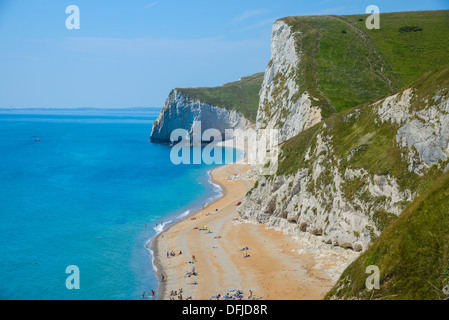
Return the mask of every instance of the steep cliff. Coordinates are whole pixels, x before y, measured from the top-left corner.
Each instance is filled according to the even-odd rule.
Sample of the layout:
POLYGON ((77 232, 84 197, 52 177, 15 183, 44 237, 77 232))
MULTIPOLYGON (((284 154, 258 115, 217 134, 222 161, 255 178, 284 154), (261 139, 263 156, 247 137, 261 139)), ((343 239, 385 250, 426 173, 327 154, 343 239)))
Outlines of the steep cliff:
MULTIPOLYGON (((239 100, 235 94, 214 96, 214 90, 173 90, 153 130, 152 138, 168 136, 169 128, 190 127, 193 120, 207 115, 214 127, 221 128, 245 126, 246 119, 255 120, 257 129, 278 129, 281 152, 277 174, 262 177, 254 170, 238 178, 257 180, 238 209, 242 218, 304 238, 315 248, 332 245, 362 252, 363 261, 357 260, 336 286, 329 297, 343 298, 365 297, 362 287, 362 266, 377 259, 391 265, 386 247, 396 252, 398 247, 388 247, 386 243, 392 238, 399 247, 403 244, 420 246, 419 239, 409 242, 404 233, 408 231, 403 216, 410 217, 414 211, 416 233, 425 240, 428 251, 433 246, 444 248, 442 256, 447 258, 448 245, 442 246, 438 239, 418 231, 445 225, 440 220, 446 201, 434 211, 440 216, 421 220, 416 213, 424 198, 428 200, 420 212, 432 207, 431 200, 444 197, 445 193, 441 185, 447 185, 449 161, 449 38, 449 11, 387 13, 382 15, 382 29, 368 31, 365 26, 366 15, 338 16, 288 17, 275 22, 272 30, 271 59, 261 80, 260 96, 257 114, 245 115, 245 107, 231 108, 239 100), (422 28, 404 28, 404 26, 422 26, 422 28), (391 229, 402 223, 403 229, 391 229), (356 290, 351 291, 351 284, 357 284, 356 290), (447 180, 438 182, 441 175, 447 180), (421 30, 412 33, 404 30, 421 30)), ((433 255, 434 266, 443 267, 437 256, 433 255)), ((436 233, 443 239, 446 231, 438 229, 436 233)), ((412 268, 408 255, 403 263, 412 268)))
POLYGON ((260 95, 260 102, 257 120, 257 129, 276 128, 280 131, 279 142, 284 142, 320 121, 338 112, 391 95, 419 78, 426 72, 444 67, 449 60, 449 38, 445 36, 449 29, 449 10, 437 11, 394 13, 382 13, 382 30, 368 30, 365 26, 366 15, 334 16, 304 16, 283 18, 274 23, 272 31, 271 51, 272 55, 267 67, 260 95), (419 32, 400 32, 408 25, 423 26, 419 32))
POLYGON ((296 74, 299 64, 300 56, 296 49, 294 34, 289 26, 282 21, 279 20, 274 23, 272 30, 271 49, 271 59, 265 72, 262 88, 260 92, 260 103, 257 118, 256 129, 279 129, 279 142, 281 143, 302 131, 321 121, 321 109, 317 107, 312 106, 312 99, 306 91, 298 97, 296 96, 300 89, 296 81, 296 74))
POLYGON ((411 89, 386 99, 376 105, 381 123, 395 123, 398 128, 395 138, 399 147, 404 151, 401 156, 411 177, 415 178, 419 189, 413 202, 406 207, 401 214, 360 257, 347 268, 335 286, 326 297, 330 299, 448 299, 449 293, 449 163, 448 159, 449 151, 449 67, 440 71, 431 73, 417 81, 411 89), (379 289, 369 291, 366 286, 366 267, 373 265, 379 268, 379 289))
POLYGON ((372 42, 358 26, 354 26, 340 17, 325 16, 323 17, 289 17, 277 21, 273 24, 271 47, 272 56, 267 68, 262 86, 257 123, 257 129, 278 129, 280 133, 279 139, 281 143, 337 112, 370 101, 399 89, 399 82, 386 61, 382 57, 372 42))
POLYGON ((365 250, 369 245, 402 211, 434 178, 449 168, 449 67, 441 71, 429 74, 405 90, 374 103, 341 112, 304 131, 284 144, 281 149, 279 167, 277 175, 260 178, 239 209, 242 217, 296 235, 315 239, 322 242, 359 251, 365 250))
POLYGON ((282 147, 279 169, 276 175, 259 178, 254 189, 249 192, 240 209, 242 217, 291 233, 337 246, 363 251, 401 212, 406 204, 413 200, 447 160, 447 141, 449 134, 444 96, 436 91, 448 76, 446 70, 428 75, 411 85, 412 81, 421 77, 426 71, 445 67, 449 61, 449 52, 442 47, 449 45, 449 39, 436 37, 449 30, 447 22, 449 11, 391 13, 383 15, 382 31, 365 29, 365 15, 289 17, 276 21, 272 29, 271 59, 266 70, 261 91, 256 127, 260 129, 278 128, 282 147), (412 34, 402 31, 405 24, 426 25, 419 33, 412 34), (398 90, 411 84, 407 90, 398 90))
POLYGON ((364 27, 366 15, 305 17, 288 17, 274 23, 272 39, 272 58, 268 65, 261 91, 257 128, 276 128, 280 130, 281 150, 279 168, 276 175, 259 177, 239 209, 242 218, 292 234, 307 241, 315 251, 326 244, 361 251, 361 255, 345 271, 327 298, 336 299, 448 299, 449 293, 448 186, 449 182, 449 39, 445 35, 449 30, 449 10, 438 11, 394 13, 382 14, 382 30, 368 30, 364 27), (371 264, 380 269, 380 289, 369 291, 366 286, 366 268, 371 264))
POLYGON ((190 133, 192 133, 194 121, 201 121, 201 132, 211 128, 221 131, 224 139, 225 130, 230 129, 245 128, 249 124, 248 120, 236 111, 218 107, 212 106, 199 100, 190 98, 189 96, 177 90, 172 90, 157 120, 154 122, 150 139, 153 142, 169 142, 172 131, 176 129, 185 129, 190 133))
POLYGON ((423 300, 431 299, 438 300, 449 299, 449 171, 438 178, 418 197, 408 206, 397 220, 356 260, 345 270, 334 287, 327 295, 326 299, 358 299, 385 300, 389 299, 400 300, 418 299, 423 300), (379 267, 379 289, 367 290, 366 281, 371 274, 366 273, 367 266, 374 266, 379 267))
POLYGON ((185 129, 189 132, 192 132, 192 126, 194 121, 201 121, 201 128, 202 132, 211 128, 219 130, 224 135, 226 129, 244 129, 251 125, 252 121, 255 121, 255 115, 257 111, 259 98, 258 93, 260 89, 262 81, 262 74, 259 73, 219 87, 211 88, 201 88, 175 89, 171 91, 161 112, 157 120, 154 122, 150 140, 154 142, 158 141, 165 142, 170 141, 171 132, 176 129, 185 129))

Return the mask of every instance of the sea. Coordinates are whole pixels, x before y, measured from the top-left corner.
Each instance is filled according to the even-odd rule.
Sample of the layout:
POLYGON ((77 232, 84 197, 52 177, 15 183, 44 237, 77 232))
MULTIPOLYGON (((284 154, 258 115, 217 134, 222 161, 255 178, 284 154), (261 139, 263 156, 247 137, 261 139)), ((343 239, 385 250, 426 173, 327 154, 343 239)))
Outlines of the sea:
MULTIPOLYGON (((143 299, 142 293, 146 292, 146 299, 151 299, 150 290, 157 290, 158 282, 155 276, 152 254, 146 247, 147 243, 170 222, 175 221, 219 197, 221 189, 210 182, 210 171, 219 164, 173 164, 170 159, 171 145, 149 142, 152 125, 160 112, 159 108, 110 110, 102 109, 46 109, 0 110, 0 299, 57 300, 132 300, 143 299)), ((227 149, 222 153, 233 152, 235 160, 242 156, 235 150, 227 149)))

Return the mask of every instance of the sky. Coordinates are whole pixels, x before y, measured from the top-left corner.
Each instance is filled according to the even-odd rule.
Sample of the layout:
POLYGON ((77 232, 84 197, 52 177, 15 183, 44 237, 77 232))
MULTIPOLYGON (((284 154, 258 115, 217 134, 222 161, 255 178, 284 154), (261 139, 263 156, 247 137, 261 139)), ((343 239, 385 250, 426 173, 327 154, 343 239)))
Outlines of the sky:
POLYGON ((385 0, 350 0, 346 1, 326 0, 207 0, 0 0, 0 108, 64 108, 85 107, 108 108, 145 107, 161 107, 171 89, 179 87, 218 86, 258 72, 263 72, 270 59, 271 26, 275 20, 286 16, 336 14, 364 14, 367 6, 374 4, 383 12, 449 9, 449 0, 385 0), (65 8, 70 5, 77 5, 80 11, 80 29, 66 29, 66 20, 69 16, 65 8))

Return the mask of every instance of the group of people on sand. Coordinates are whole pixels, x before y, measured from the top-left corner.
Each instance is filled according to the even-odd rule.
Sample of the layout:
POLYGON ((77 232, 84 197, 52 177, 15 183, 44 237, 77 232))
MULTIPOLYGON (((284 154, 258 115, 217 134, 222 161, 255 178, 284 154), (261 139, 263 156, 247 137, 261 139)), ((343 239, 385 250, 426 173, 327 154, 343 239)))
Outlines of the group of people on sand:
POLYGON ((210 234, 214 233, 210 230, 209 226, 200 227, 200 228, 196 226, 196 227, 193 228, 193 229, 201 231, 207 231, 206 234, 210 234))
POLYGON ((241 290, 233 290, 224 295, 219 294, 217 295, 212 297, 208 300, 215 300, 213 299, 220 300, 255 300, 262 299, 262 297, 255 297, 253 294, 252 290, 249 290, 249 296, 245 297, 243 291, 241 290))
MULTIPOLYGON (((171 257, 175 257, 176 255, 176 254, 173 250, 169 252, 167 250, 167 258, 171 257)), ((178 255, 182 255, 182 251, 180 249, 178 255)))
MULTIPOLYGON (((183 296, 182 295, 183 291, 182 287, 181 289, 178 290, 180 291, 174 291, 172 290, 170 294, 170 300, 175 300, 175 297, 179 298, 177 299, 179 300, 183 300, 183 296)), ((186 298, 186 300, 191 300, 192 298, 193 297, 190 297, 186 298)))
MULTIPOLYGON (((246 251, 250 250, 250 248, 246 246, 247 247, 245 247, 239 250, 242 251, 246 251)), ((247 258, 251 257, 251 254, 250 256, 247 252, 243 257, 243 258, 247 258)))
MULTIPOLYGON (((183 292, 182 288, 178 290, 180 291, 174 291, 172 290, 170 294, 170 300, 176 300, 175 297, 178 297, 178 300, 183 300, 182 292, 183 292)), ((189 277, 196 276, 198 275, 194 266, 193 266, 191 271, 186 272, 186 276, 184 277, 189 277)), ((192 255, 192 260, 188 262, 190 263, 194 263, 196 262, 196 258, 195 255, 192 255)), ((198 285, 198 281, 194 281, 187 284, 195 285, 198 285)), ((185 299, 186 300, 192 300, 192 298, 191 296, 185 299)))
MULTIPOLYGON (((182 288, 177 291, 173 291, 173 289, 170 294, 170 300, 176 300, 175 297, 178 297, 178 300, 183 300, 182 292, 183 292, 182 288)), ((186 272, 186 276, 184 277, 189 277, 196 276, 199 274, 197 274, 195 266, 193 266, 191 270, 186 272)), ((192 255, 192 260, 188 262, 191 263, 196 263, 196 259, 195 255, 192 255)), ((187 284, 195 285, 199 285, 197 281, 194 281, 187 284)), ((185 299, 186 300, 192 300, 192 298, 191 296, 185 299)))
POLYGON ((195 267, 192 267, 192 271, 189 272, 188 270, 186 273, 186 277, 198 276, 196 275, 198 275, 195 269, 195 267))
MULTIPOLYGON (((209 216, 213 214, 209 212, 209 213, 206 214, 206 216, 209 216)), ((215 212, 218 212, 220 210, 216 209, 215 208, 215 212)))

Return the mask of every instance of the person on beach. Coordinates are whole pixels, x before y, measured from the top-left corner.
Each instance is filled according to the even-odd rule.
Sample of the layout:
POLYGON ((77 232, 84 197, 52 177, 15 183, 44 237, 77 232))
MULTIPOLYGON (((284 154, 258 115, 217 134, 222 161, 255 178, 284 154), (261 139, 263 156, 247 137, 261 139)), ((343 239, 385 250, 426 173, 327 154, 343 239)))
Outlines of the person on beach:
POLYGON ((142 298, 145 299, 145 292, 142 293, 142 298))
POLYGON ((153 300, 155 297, 155 291, 153 290, 151 290, 153 300))
POLYGON ((165 281, 165 277, 162 273, 161 275, 161 281, 164 282, 165 281))

